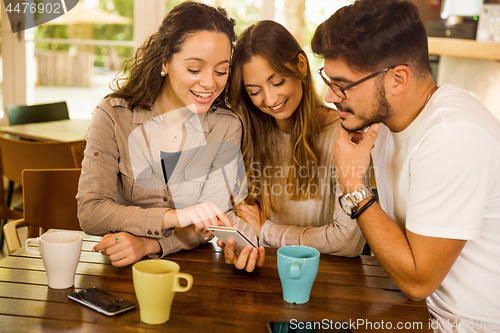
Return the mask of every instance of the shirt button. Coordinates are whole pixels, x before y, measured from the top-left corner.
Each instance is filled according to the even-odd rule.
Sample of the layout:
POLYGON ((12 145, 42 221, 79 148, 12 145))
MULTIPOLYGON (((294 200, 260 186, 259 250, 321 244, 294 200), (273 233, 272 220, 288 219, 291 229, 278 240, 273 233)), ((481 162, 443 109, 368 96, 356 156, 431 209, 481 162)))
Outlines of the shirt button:
POLYGON ((153 232, 156 233, 154 234, 158 236, 159 234, 159 232, 158 231, 153 232))
POLYGON ((169 200, 165 197, 163 197, 163 201, 167 201, 169 200))
POLYGON ((149 235, 153 234, 152 233, 151 230, 148 230, 147 233, 149 235))
POLYGON ((94 156, 98 156, 100 154, 98 152, 94 152, 94 156))

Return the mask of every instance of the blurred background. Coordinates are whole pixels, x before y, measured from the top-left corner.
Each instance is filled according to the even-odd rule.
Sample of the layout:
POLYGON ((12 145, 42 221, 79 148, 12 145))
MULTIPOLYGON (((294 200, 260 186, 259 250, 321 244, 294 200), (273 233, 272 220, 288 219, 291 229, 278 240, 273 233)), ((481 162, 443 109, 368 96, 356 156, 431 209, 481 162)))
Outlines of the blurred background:
MULTIPOLYGON (((24 44, 19 47, 25 49, 26 91, 27 105, 66 100, 70 111, 70 117, 76 119, 85 119, 90 118, 95 107, 104 96, 111 92, 110 83, 123 66, 123 62, 133 57, 135 48, 143 43, 145 38, 155 31, 165 14, 183 0, 149 0, 145 1, 123 0, 80 0, 76 7, 61 17, 42 25, 24 31, 24 44), (156 20, 156 25, 152 24, 156 20)), ((236 29, 238 34, 251 24, 264 17, 275 20, 285 25, 298 39, 310 54, 309 43, 316 26, 339 8, 352 2, 341 0, 326 1, 320 0, 277 0, 264 12, 262 0, 206 0, 201 2, 226 8, 237 23, 236 29)), ((322 61, 309 55, 313 68, 320 67, 322 61)), ((0 67, 0 84, 9 84, 9 80, 4 80, 0 67)), ((19 79, 23 69, 20 69, 13 75, 19 79)), ((0 92, 0 106, 5 105, 0 92)), ((17 58, 13 66, 21 66, 17 58)), ((0 54, 0 61, 4 61, 0 54)))
MULTIPOLYGON (((183 0, 79 0, 76 7, 63 16, 39 26, 17 33, 11 31, 3 0, 2 5, 0 51, 0 125, 8 125, 3 110, 5 104, 37 104, 66 100, 72 119, 90 119, 95 107, 104 96, 110 92, 113 79, 123 66, 123 62, 132 58, 135 50, 152 33, 156 31, 166 13, 183 0)), ((236 29, 238 34, 251 24, 262 19, 276 20, 290 30, 307 52, 318 89, 323 95, 327 87, 317 78, 316 71, 322 65, 322 61, 311 54, 310 41, 317 26, 342 6, 350 4, 355 0, 202 0, 207 4, 225 7, 237 23, 236 29)), ((494 91, 500 90, 500 63, 496 60, 475 60, 469 62, 452 58, 447 60, 450 68, 447 72, 439 71, 443 76, 439 79, 436 67, 433 74, 439 85, 444 80, 471 91, 500 119, 500 97, 494 91), (466 72, 457 75, 456 66, 464 66, 466 72)), ((440 20, 441 0, 412 0, 418 5, 423 21, 440 20)), ((435 65, 440 59, 431 58, 435 65)), ((35 0, 35 3, 43 3, 43 0, 35 0)))

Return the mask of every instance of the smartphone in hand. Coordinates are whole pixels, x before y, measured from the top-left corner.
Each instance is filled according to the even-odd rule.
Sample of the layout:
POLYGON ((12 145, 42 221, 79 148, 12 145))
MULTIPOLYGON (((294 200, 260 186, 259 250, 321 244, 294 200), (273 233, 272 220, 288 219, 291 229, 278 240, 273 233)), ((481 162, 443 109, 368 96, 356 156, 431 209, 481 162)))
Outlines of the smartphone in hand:
POLYGON ((238 254, 244 247, 248 245, 254 248, 259 248, 249 239, 239 230, 237 228, 220 226, 208 226, 207 230, 213 234, 224 243, 226 244, 228 240, 234 240, 234 251, 238 254))
POLYGON ((91 308, 99 312, 108 316, 113 316, 135 308, 135 304, 117 297, 95 287, 94 287, 83 290, 69 294, 68 298, 91 308))

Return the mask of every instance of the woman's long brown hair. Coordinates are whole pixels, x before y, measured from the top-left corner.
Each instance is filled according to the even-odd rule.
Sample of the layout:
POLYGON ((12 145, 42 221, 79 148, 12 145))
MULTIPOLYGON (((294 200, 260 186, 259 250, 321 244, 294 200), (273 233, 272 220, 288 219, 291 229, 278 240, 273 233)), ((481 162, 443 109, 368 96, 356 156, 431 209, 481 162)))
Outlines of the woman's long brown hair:
MULTIPOLYGON (((233 48, 236 37, 234 29, 235 21, 227 17, 227 12, 221 7, 216 8, 200 3, 187 1, 180 4, 173 8, 164 19, 158 31, 151 36, 137 51, 134 58, 126 62, 124 69, 119 77, 114 80, 118 88, 108 96, 123 98, 128 101, 131 109, 136 107, 145 109, 149 109, 161 90, 164 79, 161 75, 162 65, 171 60, 172 56, 180 51, 183 43, 190 35, 200 31, 213 31, 223 33, 227 36, 233 48), (128 70, 130 74, 126 77, 128 70)), ((226 106, 226 90, 213 103, 212 107, 226 106)))
MULTIPOLYGON (((290 161, 283 161, 289 165, 297 169, 303 166, 317 167, 320 157, 316 147, 316 141, 323 126, 320 113, 327 108, 322 103, 315 89, 306 55, 296 40, 289 31, 277 22, 264 20, 246 29, 240 36, 237 42, 232 61, 232 75, 229 98, 230 105, 240 118, 243 125, 243 136, 242 149, 246 170, 248 186, 248 195, 246 202, 250 204, 256 203, 260 206, 263 218, 269 218, 271 211, 280 212, 276 198, 270 191, 277 182, 276 177, 265 177, 264 172, 266 166, 276 167, 279 162, 279 149, 277 142, 278 129, 273 117, 263 112, 253 104, 244 86, 243 77, 243 66, 255 56, 260 56, 265 59, 276 74, 285 78, 291 78, 301 80, 303 92, 301 101, 297 109, 292 115, 294 122, 290 138, 292 157, 290 161), (307 76, 303 75, 298 66, 300 53, 305 57, 307 64, 307 76)), ((290 184, 293 191, 289 198, 293 200, 305 200, 318 197, 311 195, 311 184, 318 185, 318 179, 316 174, 310 172, 307 177, 297 177, 292 171, 287 178, 287 184, 290 184)))

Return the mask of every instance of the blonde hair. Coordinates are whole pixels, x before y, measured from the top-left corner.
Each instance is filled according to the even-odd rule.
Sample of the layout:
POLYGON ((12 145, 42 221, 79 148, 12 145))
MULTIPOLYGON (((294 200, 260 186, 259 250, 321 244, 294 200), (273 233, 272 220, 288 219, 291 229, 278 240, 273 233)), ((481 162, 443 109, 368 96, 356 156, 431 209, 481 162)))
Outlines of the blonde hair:
MULTIPOLYGON (((317 166, 320 158, 320 154, 316 147, 316 142, 322 127, 320 112, 327 109, 321 101, 315 89, 306 55, 296 40, 286 28, 274 21, 261 21, 246 29, 240 36, 237 42, 233 56, 232 67, 232 75, 229 93, 229 103, 241 120, 243 125, 243 133, 242 150, 245 163, 248 185, 248 195, 246 202, 250 204, 259 204, 264 218, 268 218, 272 211, 279 212, 276 198, 266 191, 277 183, 275 177, 266 177, 262 171, 266 167, 272 166, 279 161, 277 142, 278 129, 273 117, 263 112, 253 104, 244 86, 243 79, 243 66, 255 56, 260 56, 265 59, 276 74, 286 78, 299 79, 302 85, 303 93, 299 106, 292 116, 293 122, 293 127, 290 134, 290 141, 292 156, 290 161, 284 161, 295 168, 306 165, 317 166), (300 53, 305 57, 307 65, 307 72, 305 77, 299 68, 299 57, 300 53), (259 165, 259 170, 254 169, 254 165, 259 165)), ((287 178, 287 184, 291 184, 293 191, 288 199, 300 201, 318 197, 311 195, 311 186, 319 182, 316 174, 312 173, 305 177, 296 177, 296 173, 290 173, 287 178), (305 191, 298 190, 305 187, 305 191)))

